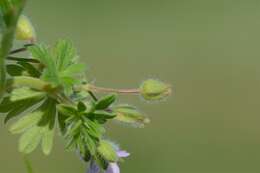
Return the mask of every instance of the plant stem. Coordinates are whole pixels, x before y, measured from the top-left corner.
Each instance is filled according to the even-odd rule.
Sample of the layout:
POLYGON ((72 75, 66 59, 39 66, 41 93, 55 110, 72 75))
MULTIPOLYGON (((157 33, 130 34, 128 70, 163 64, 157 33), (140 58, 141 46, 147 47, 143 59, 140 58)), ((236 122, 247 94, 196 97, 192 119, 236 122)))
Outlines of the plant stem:
POLYGON ((109 88, 99 87, 89 84, 85 85, 84 85, 80 87, 80 88, 89 92, 94 92, 109 93, 127 94, 138 94, 140 93, 139 89, 119 89, 109 88))
POLYGON ((3 18, 6 25, 6 27, 2 33, 2 38, 0 48, 0 97, 4 94, 5 90, 6 80, 6 67, 5 60, 8 55, 10 50, 12 47, 14 37, 17 23, 19 17, 23 9, 25 4, 25 0, 22 0, 18 1, 14 4, 13 5, 10 1, 4 0, 5 1, 0 1, 1 10, 3 11, 3 18))

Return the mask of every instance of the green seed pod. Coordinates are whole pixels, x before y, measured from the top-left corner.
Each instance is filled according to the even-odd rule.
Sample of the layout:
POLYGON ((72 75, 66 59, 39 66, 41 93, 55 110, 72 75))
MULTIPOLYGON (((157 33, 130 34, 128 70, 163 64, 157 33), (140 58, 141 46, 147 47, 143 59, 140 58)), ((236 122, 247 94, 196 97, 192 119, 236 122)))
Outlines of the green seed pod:
POLYGON ((153 79, 149 79, 145 81, 144 81, 140 88, 140 92, 143 98, 148 101, 153 101, 160 100, 164 99, 171 94, 172 90, 171 91, 171 86, 158 80, 153 79))
POLYGON ((36 38, 36 36, 34 28, 30 21, 26 16, 22 15, 21 15, 18 21, 16 31, 16 39, 19 40, 26 41, 35 42, 36 38))
POLYGON ((113 108, 113 112, 117 115, 114 119, 118 121, 132 126, 141 128, 145 126, 144 125, 149 123, 150 121, 150 119, 146 117, 141 113, 134 107, 127 105, 119 105, 113 108))

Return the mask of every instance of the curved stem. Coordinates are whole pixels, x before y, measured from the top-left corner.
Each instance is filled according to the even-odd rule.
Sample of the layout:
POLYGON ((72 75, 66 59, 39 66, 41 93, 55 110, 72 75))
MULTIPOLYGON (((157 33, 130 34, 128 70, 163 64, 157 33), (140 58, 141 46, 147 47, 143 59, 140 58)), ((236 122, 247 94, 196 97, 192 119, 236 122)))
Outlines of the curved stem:
POLYGON ((119 89, 109 88, 99 87, 89 84, 81 86, 82 89, 87 91, 90 92, 88 91, 95 92, 110 93, 126 94, 139 94, 140 92, 140 90, 138 89, 119 89))

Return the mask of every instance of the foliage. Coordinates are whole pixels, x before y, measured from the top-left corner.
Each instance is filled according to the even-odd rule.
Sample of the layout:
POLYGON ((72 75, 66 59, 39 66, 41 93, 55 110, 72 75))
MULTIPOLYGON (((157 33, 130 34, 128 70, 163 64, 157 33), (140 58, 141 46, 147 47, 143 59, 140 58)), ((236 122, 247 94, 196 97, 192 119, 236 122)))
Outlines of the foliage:
MULTIPOLYGON (((108 89, 94 86, 85 81, 85 72, 86 66, 80 62, 75 48, 71 42, 67 40, 58 40, 54 46, 45 45, 45 44, 32 43, 36 37, 33 26, 26 16, 22 16, 19 18, 24 2, 16 0, 4 0, 0 2, 0 24, 2 39, 0 50, 1 80, 1 87, 2 95, 0 106, 0 112, 5 118, 5 123, 12 119, 17 119, 8 130, 13 134, 20 134, 19 145, 19 151, 25 154, 32 153, 39 145, 45 155, 49 155, 53 147, 56 131, 58 131, 65 140, 67 150, 78 152, 82 158, 87 162, 91 161, 97 164, 105 170, 108 169, 110 163, 116 163, 122 160, 117 154, 118 148, 113 143, 106 139, 105 123, 114 120, 136 127, 144 127, 150 120, 134 107, 126 104, 120 104, 116 105, 117 97, 116 93, 121 93, 138 94, 147 100, 159 100, 169 95, 170 91, 169 85, 163 83, 155 80, 148 80, 143 83, 139 89, 125 90, 108 89), (15 33, 16 30, 16 39, 31 43, 18 50, 10 51, 15 33), (10 55, 21 52, 19 51, 26 51, 29 53, 28 57, 15 57, 10 55), (98 99, 93 92, 103 92, 105 91, 110 93, 98 99)), ((27 171, 32 172, 29 165, 27 171)))
POLYGON ((1 0, 0 3, 0 29, 2 36, 0 44, 0 95, 1 97, 4 93, 5 86, 6 82, 6 72, 5 59, 9 52, 12 46, 12 42, 15 34, 16 26, 19 16, 24 6, 25 0, 1 0))

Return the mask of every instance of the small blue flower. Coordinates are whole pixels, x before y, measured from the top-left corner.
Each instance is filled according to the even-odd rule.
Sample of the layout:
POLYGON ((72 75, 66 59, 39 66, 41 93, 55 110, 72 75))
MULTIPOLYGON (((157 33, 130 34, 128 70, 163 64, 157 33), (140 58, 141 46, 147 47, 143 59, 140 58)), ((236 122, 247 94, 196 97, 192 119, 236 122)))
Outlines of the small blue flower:
MULTIPOLYGON (((106 171, 104 172, 107 173, 120 173, 120 169, 118 163, 114 162, 110 162, 112 163, 109 163, 109 165, 106 171)), ((100 169, 93 159, 92 159, 90 163, 89 170, 88 168, 87 173, 100 173, 100 169)), ((122 150, 118 150, 117 153, 118 157, 121 158, 125 158, 129 156, 131 154, 127 152, 122 150)))
POLYGON ((86 173, 99 173, 100 172, 100 168, 99 167, 92 158, 90 164, 90 165, 86 173))
MULTIPOLYGON (((118 163, 109 163, 108 169, 107 169, 105 173, 120 173, 120 169, 118 163)), ((127 152, 122 150, 118 150, 117 153, 118 157, 121 158, 125 158, 129 156, 131 154, 127 152)))

